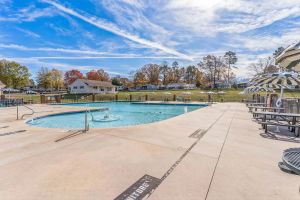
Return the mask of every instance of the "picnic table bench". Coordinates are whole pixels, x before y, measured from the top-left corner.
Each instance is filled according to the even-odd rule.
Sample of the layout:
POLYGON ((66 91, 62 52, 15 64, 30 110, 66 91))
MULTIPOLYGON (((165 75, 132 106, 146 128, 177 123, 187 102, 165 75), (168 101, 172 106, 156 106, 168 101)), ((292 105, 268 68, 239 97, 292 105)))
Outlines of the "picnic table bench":
POLYGON ((246 103, 246 105, 247 107, 252 106, 267 106, 267 103, 246 103))
POLYGON ((292 113, 287 113, 269 112, 253 112, 254 117, 255 116, 262 115, 261 120, 259 123, 262 124, 262 125, 265 130, 266 133, 267 131, 268 125, 279 126, 285 126, 291 128, 293 129, 291 131, 295 133, 295 136, 299 137, 300 133, 300 124, 298 123, 297 122, 297 118, 300 118, 300 114, 292 113), (271 117, 267 119, 267 116, 271 117), (288 122, 286 123, 280 123, 282 122, 288 122), (296 130, 297 128, 297 132, 296 130))
POLYGON ((277 107, 273 107, 257 106, 248 106, 249 110, 249 112, 252 112, 252 110, 257 111, 258 109, 262 111, 266 111, 277 112, 286 110, 283 108, 277 107))

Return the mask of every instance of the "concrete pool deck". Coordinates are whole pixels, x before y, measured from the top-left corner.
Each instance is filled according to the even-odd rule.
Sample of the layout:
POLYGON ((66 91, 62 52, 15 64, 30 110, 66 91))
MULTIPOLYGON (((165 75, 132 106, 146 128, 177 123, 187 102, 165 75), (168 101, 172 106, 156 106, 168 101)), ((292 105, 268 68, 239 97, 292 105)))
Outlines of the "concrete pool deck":
MULTIPOLYGON (((0 194, 1 200, 38 199, 114 199, 146 174, 163 180, 148 199, 155 200, 183 200, 204 199, 213 200, 220 199, 224 200, 241 199, 284 199, 295 200, 300 198, 299 191, 300 177, 280 171, 277 165, 281 158, 283 150, 294 147, 299 147, 299 143, 272 139, 262 136, 263 131, 257 123, 253 122, 244 104, 236 103, 222 103, 203 108, 168 120, 134 127, 96 129, 92 129, 87 133, 78 133, 74 131, 33 127, 25 124, 23 119, 16 121, 16 108, 0 108, 0 134, 22 130, 27 131, 8 135, 0 136, 0 194)), ((80 107, 45 105, 32 105, 31 107, 38 112, 33 117, 61 112, 76 111, 86 109, 80 107)), ((29 112, 22 108, 21 112, 29 112)))

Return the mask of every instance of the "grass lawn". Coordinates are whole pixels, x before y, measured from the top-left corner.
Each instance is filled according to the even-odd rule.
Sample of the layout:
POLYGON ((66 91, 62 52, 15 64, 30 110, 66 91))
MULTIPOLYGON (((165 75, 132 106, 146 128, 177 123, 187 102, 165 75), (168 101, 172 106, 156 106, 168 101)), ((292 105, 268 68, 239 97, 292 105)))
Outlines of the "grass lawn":
MULTIPOLYGON (((173 100, 175 94, 179 98, 187 98, 192 100, 190 101, 202 101, 204 102, 208 100, 208 94, 205 92, 212 91, 216 92, 224 90, 225 94, 211 94, 212 97, 215 102, 221 102, 222 99, 225 102, 239 102, 243 99, 248 99, 252 98, 252 94, 245 95, 243 94, 238 94, 244 90, 240 89, 208 90, 201 90, 198 89, 194 90, 166 90, 146 91, 122 92, 118 92, 117 97, 118 95, 118 100, 129 100, 131 95, 133 101, 141 100, 145 100, 147 95, 149 101, 154 101, 173 100)), ((84 95, 66 94, 62 96, 62 102, 79 102, 92 101, 92 95, 84 95)), ((13 98, 23 98, 26 102, 31 101, 34 103, 40 103, 40 95, 15 94, 10 96, 13 98)), ((115 100, 116 96, 115 94, 97 94, 95 97, 95 101, 111 101, 115 100)), ((288 91, 287 89, 284 93, 284 97, 295 98, 300 98, 300 90, 294 91, 288 91)), ((281 91, 277 91, 278 96, 281 91)), ((262 97, 266 93, 261 93, 262 97)))

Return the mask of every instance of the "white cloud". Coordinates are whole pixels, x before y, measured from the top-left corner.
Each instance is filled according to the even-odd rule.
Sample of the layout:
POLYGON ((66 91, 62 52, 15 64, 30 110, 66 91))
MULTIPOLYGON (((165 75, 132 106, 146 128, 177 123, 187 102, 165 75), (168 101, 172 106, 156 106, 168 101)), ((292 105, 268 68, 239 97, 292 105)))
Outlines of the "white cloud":
POLYGON ((300 37, 300 29, 296 28, 298 29, 292 29, 283 33, 279 35, 266 34, 262 35, 255 35, 248 37, 238 37, 234 40, 236 44, 236 47, 241 48, 245 48, 253 52, 258 51, 266 50, 267 51, 273 51, 279 47, 281 46, 285 48, 286 47, 293 43, 299 42, 300 37))
POLYGON ((78 18, 101 29, 103 29, 110 32, 125 38, 141 44, 145 45, 146 47, 159 49, 165 52, 188 60, 192 60, 193 59, 189 56, 179 52, 177 50, 169 48, 161 44, 145 39, 133 34, 127 32, 121 29, 114 24, 106 21, 102 19, 97 18, 93 16, 88 17, 81 14, 75 11, 50 0, 41 0, 44 2, 52 5, 61 11, 78 18))
POLYGON ((170 28, 169 30, 177 31, 181 29, 186 30, 186 34, 188 33, 194 36, 200 35, 205 36, 216 36, 214 35, 221 32, 232 33, 240 33, 259 28, 272 24, 277 21, 287 18, 287 17, 300 16, 300 0, 289 0, 285 1, 269 0, 252 1, 242 0, 212 0, 208 1, 194 0, 169 0, 165 3, 160 5, 152 5, 159 7, 160 11, 153 17, 166 27, 170 28))
MULTIPOLYGON (((44 17, 50 17, 55 15, 58 13, 52 8, 41 8, 43 9, 35 8, 37 7, 33 4, 32 4, 28 6, 28 7, 20 9, 21 10, 14 11, 6 16, 0 16, 0 23, 1 21, 4 22, 30 22, 34 21, 39 18, 44 17)), ((9 8, 5 9, 8 10, 8 9, 9 8)), ((0 5, 1 7, 1 3, 0 5)))

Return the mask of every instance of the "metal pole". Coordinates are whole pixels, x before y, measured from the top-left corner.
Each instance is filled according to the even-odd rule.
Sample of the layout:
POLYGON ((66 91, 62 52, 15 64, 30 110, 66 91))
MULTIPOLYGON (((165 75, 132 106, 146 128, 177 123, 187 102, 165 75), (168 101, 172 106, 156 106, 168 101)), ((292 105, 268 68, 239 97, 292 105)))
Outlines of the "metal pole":
POLYGON ((85 118, 85 128, 84 132, 87 132, 89 130, 89 126, 88 122, 87 113, 88 111, 86 107, 85 118))
POLYGON ((85 116, 85 132, 87 132, 87 111, 86 109, 85 116))

